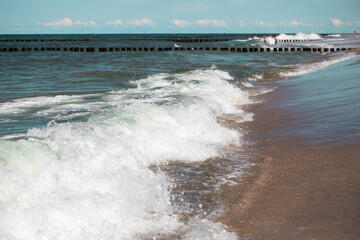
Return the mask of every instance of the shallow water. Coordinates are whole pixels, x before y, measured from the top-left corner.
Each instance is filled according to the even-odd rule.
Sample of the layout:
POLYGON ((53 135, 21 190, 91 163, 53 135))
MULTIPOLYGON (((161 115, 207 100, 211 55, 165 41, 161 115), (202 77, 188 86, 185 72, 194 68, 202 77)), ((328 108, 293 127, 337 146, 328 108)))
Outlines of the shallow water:
POLYGON ((336 64, 311 74, 299 77, 288 82, 283 82, 278 85, 285 88, 290 92, 289 97, 282 105, 286 110, 296 116, 295 118, 283 132, 279 133, 281 135, 300 135, 314 138, 309 144, 320 143, 325 143, 348 144, 360 141, 360 84, 359 79, 360 69, 358 64, 352 64, 360 59, 357 57, 336 64))
MULTIPOLYGON (((144 239, 152 237, 194 239, 235 239, 235 235, 226 231, 216 220, 226 206, 221 201, 219 190, 223 184, 238 184, 232 179, 242 174, 249 156, 240 151, 243 141, 243 132, 238 123, 252 120, 252 114, 244 111, 244 105, 252 103, 248 95, 254 91, 260 94, 270 90, 261 84, 264 79, 277 77, 291 78, 310 73, 355 56, 349 53, 317 54, 303 52, 293 53, 278 53, 186 52, 116 52, 111 53, 31 52, 0 53, 1 80, 0 91, 0 173, 2 177, 0 184, 0 236, 6 238, 21 238, 36 239, 44 237, 66 239, 70 238, 83 239, 112 238, 131 239, 144 239)), ((119 46, 142 45, 168 46, 172 42, 144 39, 143 35, 103 35, 90 42, 75 44, 91 46, 119 46)), ((265 44, 259 39, 264 35, 232 35, 230 41, 206 44, 219 46, 250 45, 259 46, 265 44)), ((55 44, 50 42, 5 43, 1 42, 1 46, 34 44, 39 46, 55 44)), ((47 39, 85 37, 72 35, 54 36, 27 36, 47 39)), ((340 41, 324 37, 317 45, 340 41)), ((71 45, 75 43, 57 42, 58 46, 71 45)), ((354 40, 345 39, 346 44, 354 40)))

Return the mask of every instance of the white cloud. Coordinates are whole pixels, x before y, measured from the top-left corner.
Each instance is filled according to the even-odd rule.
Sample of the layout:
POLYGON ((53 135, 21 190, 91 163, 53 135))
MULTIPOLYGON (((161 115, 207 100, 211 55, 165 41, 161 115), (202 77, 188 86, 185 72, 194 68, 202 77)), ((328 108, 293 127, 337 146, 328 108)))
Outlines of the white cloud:
POLYGON ((303 23, 298 21, 293 20, 287 25, 294 26, 310 26, 310 24, 303 23))
POLYGON ((74 25, 74 21, 73 23, 72 19, 65 17, 65 18, 57 21, 51 22, 47 22, 42 24, 38 24, 36 25, 52 26, 70 26, 74 25))
POLYGON ((56 28, 63 27, 68 27, 76 25, 87 26, 92 26, 96 25, 95 21, 91 20, 88 22, 83 22, 78 20, 74 21, 71 19, 67 17, 63 18, 65 19, 61 19, 57 21, 41 23, 37 23, 36 25, 41 26, 56 27, 56 28))
POLYGON ((331 21, 334 26, 339 27, 344 24, 343 23, 341 20, 334 18, 332 18, 331 21))
POLYGON ((189 22, 185 20, 174 19, 172 22, 174 25, 181 27, 187 27, 192 25, 195 24, 202 27, 206 26, 221 27, 228 27, 225 21, 223 20, 217 20, 201 19, 197 20, 194 22, 189 22))
POLYGON ((282 22, 279 24, 286 26, 311 26, 311 24, 303 23, 298 21, 292 20, 292 21, 288 23, 284 22, 282 22))
POLYGON ((347 22, 346 25, 351 26, 360 26, 360 21, 355 21, 357 22, 347 22))
POLYGON ((191 25, 191 23, 184 20, 175 19, 171 21, 173 22, 172 23, 177 26, 182 27, 186 27, 191 25))
POLYGON ((119 19, 112 21, 106 21, 106 24, 109 25, 119 26, 123 25, 123 22, 119 19))
POLYGON ((227 26, 224 20, 211 20, 206 19, 202 20, 196 20, 196 24, 200 26, 207 26, 211 25, 209 26, 220 27, 227 27, 227 26))
POLYGON ((264 27, 274 27, 277 25, 270 23, 266 23, 262 21, 258 21, 256 24, 256 25, 264 27))
POLYGON ((157 23, 147 18, 144 18, 142 19, 131 21, 126 22, 126 24, 132 25, 135 26, 144 26, 148 25, 151 26, 155 26, 157 23))
POLYGON ((88 22, 82 22, 78 20, 75 22, 77 25, 88 26, 92 26, 96 25, 95 21, 91 20, 88 22))
POLYGON ((106 25, 123 26, 123 27, 134 26, 147 26, 145 25, 151 26, 155 26, 157 23, 147 18, 142 18, 144 19, 133 20, 135 21, 129 21, 123 22, 123 21, 119 19, 112 21, 106 21, 106 25))

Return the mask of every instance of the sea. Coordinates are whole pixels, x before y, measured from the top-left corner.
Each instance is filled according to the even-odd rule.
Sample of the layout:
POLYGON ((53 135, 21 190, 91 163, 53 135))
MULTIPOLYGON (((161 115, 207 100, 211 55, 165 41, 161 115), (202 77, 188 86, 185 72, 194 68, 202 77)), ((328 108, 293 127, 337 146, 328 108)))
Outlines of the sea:
MULTIPOLYGON (((0 52, 0 239, 239 239, 217 219, 228 209, 220 193, 223 186, 241 184, 240 178, 249 166, 251 155, 241 150, 246 142, 246 131, 241 127, 244 122, 253 121, 254 115, 246 110, 249 105, 261 102, 257 96, 270 93, 283 85, 292 90, 289 99, 282 106, 295 114, 309 116, 277 135, 315 135, 314 142, 359 142, 360 130, 360 90, 358 56, 350 51, 320 52, 246 52, 186 50, 182 51, 121 51, 115 52, 34 51, 0 52), (281 81, 277 87, 264 83, 281 81)), ((142 47, 237 47, 353 47, 360 40, 353 36, 299 33, 295 34, 158 34, 0 35, 0 48, 83 47, 125 48, 142 47), (180 42, 173 39, 221 39, 213 42, 180 42), (291 40, 275 42, 275 35, 280 40, 291 40), (64 41, 74 39, 83 41, 64 41)))

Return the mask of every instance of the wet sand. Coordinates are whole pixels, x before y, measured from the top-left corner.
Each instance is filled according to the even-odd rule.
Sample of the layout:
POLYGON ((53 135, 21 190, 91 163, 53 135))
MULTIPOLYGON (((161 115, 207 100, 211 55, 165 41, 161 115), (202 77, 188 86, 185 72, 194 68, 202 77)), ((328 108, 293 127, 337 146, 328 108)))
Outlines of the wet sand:
POLYGON ((229 230, 237 233, 241 239, 360 239, 360 142, 354 142, 348 145, 338 144, 309 145, 307 137, 291 136, 283 137, 275 136, 277 130, 284 128, 285 124, 291 124, 290 120, 294 117, 279 106, 280 102, 286 100, 288 92, 284 89, 280 88, 275 91, 259 97, 263 103, 251 105, 247 110, 255 114, 254 121, 243 123, 247 144, 244 151, 250 152, 254 156, 251 160, 254 164, 242 178, 242 184, 230 187, 225 187, 222 192, 223 199, 229 207, 229 211, 220 220, 227 226, 229 230))
MULTIPOLYGON (((358 55, 360 55, 360 47, 358 47, 350 51, 353 52, 354 52, 358 55)), ((360 64, 360 60, 356 62, 352 65, 360 64)), ((360 43, 358 44, 359 46, 360 44, 360 43)))
MULTIPOLYGON (((355 37, 359 39, 360 39, 360 34, 343 34, 343 36, 350 36, 355 37)), ((360 55, 360 47, 358 47, 350 51, 353 52, 354 52, 358 55, 360 55)), ((354 63, 354 65, 356 64, 360 64, 360 61, 356 61, 358 62, 354 63)), ((359 42, 355 45, 360 45, 360 42, 359 42)))

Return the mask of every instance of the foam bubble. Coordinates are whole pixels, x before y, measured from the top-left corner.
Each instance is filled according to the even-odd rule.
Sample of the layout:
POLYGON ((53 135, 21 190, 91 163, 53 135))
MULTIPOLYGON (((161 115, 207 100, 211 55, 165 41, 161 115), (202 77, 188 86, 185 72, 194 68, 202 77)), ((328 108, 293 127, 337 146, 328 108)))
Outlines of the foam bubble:
MULTIPOLYGON (((296 40, 302 41, 316 40, 320 40, 322 39, 320 35, 313 33, 308 34, 302 33, 298 33, 294 35, 283 34, 283 33, 277 36, 276 36, 278 40, 282 41, 284 40, 288 40, 291 42, 298 41, 296 40)), ((266 44, 273 45, 275 44, 275 37, 273 36, 267 36, 269 37, 265 37, 266 43, 266 44)), ((264 42, 262 38, 261 41, 261 42, 263 46, 264 42)), ((303 42, 301 43, 304 44, 303 42)))
POLYGON ((51 106, 51 105, 55 106, 59 104, 63 104, 72 103, 79 101, 81 101, 84 96, 89 96, 87 95, 80 96, 78 95, 59 95, 55 96, 43 96, 28 98, 16 99, 10 102, 2 103, 0 103, 0 114, 5 114, 9 113, 11 114, 24 112, 28 110, 29 109, 38 107, 40 108, 43 106, 51 106))
POLYGON ((247 78, 247 80, 252 81, 256 81, 264 79, 263 78, 263 74, 256 74, 252 75, 252 76, 247 78))
POLYGON ((339 62, 343 61, 348 60, 357 56, 355 53, 346 53, 348 54, 344 54, 327 59, 323 61, 312 63, 299 64, 292 67, 296 68, 293 70, 288 71, 280 72, 280 76, 283 77, 295 77, 305 75, 328 67, 339 62))
POLYGON ((298 33, 295 35, 291 35, 283 34, 283 33, 279 35, 276 37, 280 40, 318 40, 322 39, 320 35, 313 33, 308 34, 302 33, 298 33))
POLYGON ((260 38, 255 36, 253 37, 251 37, 247 39, 237 39, 233 41, 243 42, 247 42, 253 40, 259 40, 260 38))
MULTIPOLYGON (((249 82, 241 82, 242 85, 248 88, 252 88, 255 86, 249 82)), ((250 80, 250 79, 249 78, 249 80, 250 80)))
POLYGON ((185 237, 185 239, 194 240, 212 240, 216 239, 227 240, 235 240, 239 238, 233 233, 228 232, 224 230, 223 226, 220 225, 222 224, 215 224, 210 221, 206 220, 202 220, 192 224, 190 229, 186 232, 185 237))
MULTIPOLYGON (((171 183, 163 172, 150 170, 150 166, 179 160, 188 162, 201 161, 221 155, 224 147, 230 144, 241 145, 241 133, 221 125, 216 119, 223 114, 248 115, 241 110, 241 105, 249 102, 248 95, 228 82, 233 79, 227 72, 214 69, 197 70, 181 74, 158 74, 133 82, 135 88, 109 92, 101 96, 102 102, 109 106, 111 111, 99 111, 85 122, 59 124, 52 122, 44 129, 32 128, 24 135, 24 139, 11 141, 0 139, 0 173, 2 177, 0 184, 0 236, 6 239, 17 238, 35 239, 44 238, 87 239, 109 238, 124 239, 140 239, 146 236, 154 236, 170 234, 186 230, 189 239, 198 236, 214 239, 232 235, 210 220, 207 227, 199 232, 196 224, 187 225, 179 220, 170 202, 170 193, 171 183)), ((80 96, 63 97, 69 101, 80 99, 80 96)))

